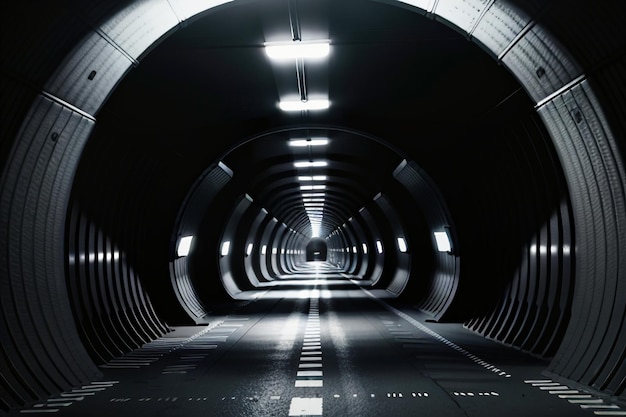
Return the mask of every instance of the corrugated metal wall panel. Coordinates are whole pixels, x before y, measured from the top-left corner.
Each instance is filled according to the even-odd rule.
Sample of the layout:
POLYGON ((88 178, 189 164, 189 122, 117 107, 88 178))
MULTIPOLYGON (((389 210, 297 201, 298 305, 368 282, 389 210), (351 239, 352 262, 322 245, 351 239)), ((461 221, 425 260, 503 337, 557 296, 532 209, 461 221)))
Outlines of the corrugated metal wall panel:
POLYGON ((1 271, 3 290, 0 296, 3 308, 2 351, 11 364, 7 369, 7 380, 20 385, 6 388, 20 394, 15 400, 22 405, 33 397, 42 397, 95 377, 99 374, 76 335, 72 313, 64 283, 56 281, 64 276, 63 238, 68 195, 76 161, 93 125, 92 121, 40 95, 27 118, 30 122, 19 134, 19 145, 14 148, 1 185, 0 229, 8 231, 0 241, 1 271))
POLYGON ((59 66, 45 86, 45 90, 51 94, 91 115, 95 115, 112 90, 122 77, 129 69, 133 62, 116 47, 98 33, 92 32, 79 45, 76 51, 68 56, 66 60, 59 66))
POLYGON ((449 0, 436 2, 436 6, 433 13, 450 23, 456 28, 465 33, 471 33, 476 24, 480 19, 482 15, 488 8, 492 0, 478 0, 474 1, 462 0, 449 0))
POLYGON ((139 60, 140 56, 152 47, 160 38, 179 24, 179 19, 167 0, 141 0, 130 3, 121 13, 118 13, 100 25, 100 30, 127 54, 135 60, 139 60))
POLYGON ((622 251, 626 244, 626 207, 624 203, 626 195, 623 179, 625 175, 623 163, 614 138, 603 117, 595 111, 597 107, 596 98, 586 81, 538 109, 543 116, 560 122, 551 126, 553 136, 564 158, 570 158, 567 165, 574 170, 568 178, 569 187, 574 196, 573 209, 577 227, 577 241, 576 270, 579 277, 572 314, 572 325, 566 334, 563 344, 549 367, 550 371, 567 378, 602 389, 612 386, 616 394, 621 395, 620 386, 622 377, 611 371, 622 365, 625 351, 624 339, 619 336, 626 312, 624 280, 620 278, 626 269, 626 261, 622 251), (620 382, 612 381, 613 377, 618 378, 620 382))

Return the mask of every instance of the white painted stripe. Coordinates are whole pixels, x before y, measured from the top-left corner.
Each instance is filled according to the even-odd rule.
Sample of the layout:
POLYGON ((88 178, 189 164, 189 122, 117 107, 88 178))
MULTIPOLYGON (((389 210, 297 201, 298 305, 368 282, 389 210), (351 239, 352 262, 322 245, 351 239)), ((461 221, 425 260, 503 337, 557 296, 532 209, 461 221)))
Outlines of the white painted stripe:
POLYGON ((321 355, 322 353, 321 351, 317 350, 315 351, 303 351, 302 350, 301 355, 321 355))
POLYGON ((577 390, 557 390, 555 391, 548 391, 549 394, 557 395, 562 394, 577 394, 581 392, 577 390))
POLYGON ((308 377, 323 376, 323 371, 315 370, 316 371, 312 371, 308 370, 310 371, 298 371, 297 374, 298 377, 308 377))
POLYGON ((323 381, 321 380, 296 380, 295 385, 295 387, 323 387, 323 381))
POLYGON ((602 404, 605 402, 601 399, 592 399, 586 398, 588 399, 568 399, 568 402, 576 404, 602 404))
POLYGON ((603 410, 601 411, 594 411, 594 415, 607 416, 626 416, 626 411, 615 411, 609 410, 605 411, 603 410))
POLYGON ((320 361, 323 359, 320 357, 316 356, 314 357, 302 357, 301 356, 300 361, 320 361))
POLYGON ((322 367, 322 364, 320 363, 300 363, 299 366, 299 368, 318 368, 322 367))
POLYGON ((293 397, 290 404, 289 416, 319 416, 323 415, 323 398, 307 398, 293 397))
POLYGON ((582 405, 582 404, 579 406, 583 409, 618 409, 620 408, 616 405, 612 404, 602 404, 586 405, 582 405))

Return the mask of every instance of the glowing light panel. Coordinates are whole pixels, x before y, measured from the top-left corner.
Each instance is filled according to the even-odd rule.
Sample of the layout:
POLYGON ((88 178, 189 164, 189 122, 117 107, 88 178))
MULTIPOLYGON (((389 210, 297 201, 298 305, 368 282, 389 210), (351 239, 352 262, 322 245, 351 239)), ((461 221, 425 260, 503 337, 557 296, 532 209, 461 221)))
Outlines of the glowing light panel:
POLYGON ((436 241, 437 247, 439 252, 450 252, 451 250, 451 243, 448 235, 446 231, 437 231, 439 232, 434 232, 434 236, 436 241))
POLYGON ((310 139, 293 139, 288 142, 289 146, 295 147, 318 146, 323 146, 328 144, 329 143, 329 139, 325 138, 312 138, 310 139))
POLYGON ((402 237, 398 237, 397 240, 399 250, 403 253, 407 252, 408 248, 405 239, 402 237))
POLYGON ((222 243, 221 250, 221 256, 227 256, 229 253, 230 245, 230 241, 226 241, 222 243))
POLYGON ((324 110, 330 108, 330 101, 326 99, 312 99, 307 101, 295 100, 284 100, 279 102, 279 108, 284 111, 289 112, 301 111, 312 110, 324 110))
POLYGON ((177 254, 179 257, 183 257, 188 256, 190 252, 191 246, 193 240, 193 236, 186 236, 181 238, 178 244, 177 250, 177 254))
POLYGON ((287 61, 299 58, 320 59, 329 55, 330 49, 330 44, 328 40, 322 40, 324 41, 308 42, 302 42, 300 41, 280 43, 264 43, 266 53, 269 58, 278 61, 287 61))

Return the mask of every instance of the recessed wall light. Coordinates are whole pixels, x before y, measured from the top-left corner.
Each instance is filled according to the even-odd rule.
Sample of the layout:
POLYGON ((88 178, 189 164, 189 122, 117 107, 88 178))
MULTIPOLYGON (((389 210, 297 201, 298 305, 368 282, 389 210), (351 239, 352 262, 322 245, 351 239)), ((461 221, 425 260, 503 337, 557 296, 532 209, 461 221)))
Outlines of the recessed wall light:
POLYGON ((450 252, 451 250, 451 243, 448 235, 446 231, 438 231, 433 233, 436 241, 437 247, 439 252, 450 252))
POLYGON ((177 254, 179 257, 183 257, 188 256, 190 252, 191 246, 193 240, 193 236, 183 236, 179 241, 177 248, 177 254))

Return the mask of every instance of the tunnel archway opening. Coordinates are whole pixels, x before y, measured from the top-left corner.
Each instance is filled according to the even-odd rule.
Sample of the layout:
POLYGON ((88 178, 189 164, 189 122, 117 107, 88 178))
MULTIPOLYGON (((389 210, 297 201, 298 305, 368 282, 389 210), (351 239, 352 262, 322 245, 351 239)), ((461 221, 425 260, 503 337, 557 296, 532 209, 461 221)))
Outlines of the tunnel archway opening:
POLYGON ((318 238, 313 238, 307 243, 306 248, 306 261, 310 262, 327 261, 327 254, 328 250, 327 245, 324 239, 318 238))

